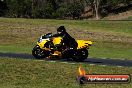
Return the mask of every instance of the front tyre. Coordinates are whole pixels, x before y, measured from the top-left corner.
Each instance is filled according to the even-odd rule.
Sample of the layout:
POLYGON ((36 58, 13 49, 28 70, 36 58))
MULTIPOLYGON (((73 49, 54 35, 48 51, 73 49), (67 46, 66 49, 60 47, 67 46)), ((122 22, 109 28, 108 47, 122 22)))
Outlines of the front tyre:
POLYGON ((88 50, 86 49, 81 49, 77 50, 77 51, 73 56, 73 60, 76 61, 85 61, 83 60, 87 59, 88 55, 88 50))
POLYGON ((37 45, 33 48, 32 53, 32 54, 35 58, 40 59, 47 57, 49 54, 49 53, 43 50, 37 45))

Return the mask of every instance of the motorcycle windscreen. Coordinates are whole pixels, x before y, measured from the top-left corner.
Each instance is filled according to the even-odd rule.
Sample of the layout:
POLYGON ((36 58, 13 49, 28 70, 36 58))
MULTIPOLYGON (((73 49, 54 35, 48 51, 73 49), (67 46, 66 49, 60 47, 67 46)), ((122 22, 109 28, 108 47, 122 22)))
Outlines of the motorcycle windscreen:
POLYGON ((63 38, 59 37, 56 37, 52 39, 54 40, 53 41, 54 45, 60 44, 61 43, 61 39, 63 38))

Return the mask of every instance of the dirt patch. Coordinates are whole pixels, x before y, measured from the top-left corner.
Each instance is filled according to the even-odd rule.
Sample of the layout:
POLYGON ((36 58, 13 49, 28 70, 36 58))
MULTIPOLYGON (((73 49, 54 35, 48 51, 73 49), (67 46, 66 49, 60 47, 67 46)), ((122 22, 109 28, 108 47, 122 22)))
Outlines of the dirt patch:
POLYGON ((107 17, 105 17, 105 19, 112 20, 121 20, 126 19, 130 20, 127 18, 132 17, 132 10, 128 11, 121 13, 114 15, 116 14, 110 15, 107 17))
POLYGON ((77 39, 91 40, 94 41, 103 41, 118 42, 127 42, 132 43, 132 37, 130 36, 126 36, 109 33, 103 32, 95 32, 87 30, 77 29, 70 29, 68 32, 74 37, 77 39))
MULTIPOLYGON (((56 28, 57 28, 56 26, 52 26, 51 28, 51 26, 39 25, 21 24, 15 24, 17 25, 10 23, 2 23, 4 24, 0 24, 0 39, 1 37, 0 42, 2 44, 11 44, 18 43, 16 44, 23 43, 29 43, 29 44, 33 42, 36 42, 39 37, 44 34, 51 32, 54 34, 56 33, 56 28)), ((82 29, 70 28, 72 29, 67 29, 68 33, 72 35, 71 36, 77 39, 91 40, 94 41, 101 41, 118 42, 125 42, 132 43, 132 37, 128 36, 118 35, 112 33, 100 32, 95 32, 82 29)))

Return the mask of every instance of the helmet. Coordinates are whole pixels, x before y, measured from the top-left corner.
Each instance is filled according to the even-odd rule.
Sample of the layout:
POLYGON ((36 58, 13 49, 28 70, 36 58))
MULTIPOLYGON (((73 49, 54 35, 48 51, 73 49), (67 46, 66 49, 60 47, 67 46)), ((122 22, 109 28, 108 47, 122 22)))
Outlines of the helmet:
POLYGON ((57 30, 58 35, 59 34, 63 34, 66 33, 66 30, 64 26, 60 26, 57 30))

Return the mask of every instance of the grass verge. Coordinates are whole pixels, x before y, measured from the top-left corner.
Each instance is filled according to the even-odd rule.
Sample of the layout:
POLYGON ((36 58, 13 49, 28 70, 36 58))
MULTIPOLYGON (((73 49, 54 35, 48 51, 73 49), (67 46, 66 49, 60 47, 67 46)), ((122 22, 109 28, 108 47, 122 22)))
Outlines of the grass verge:
POLYGON ((107 66, 92 65, 88 64, 80 63, 73 64, 57 62, 50 62, 42 60, 34 60, 30 59, 30 60, 7 58, 0 58, 0 88, 63 88, 61 87, 66 88, 89 88, 87 87, 94 88, 125 88, 131 88, 132 84, 132 83, 128 84, 88 84, 81 86, 76 82, 76 77, 78 74, 78 68, 80 64, 82 64, 82 66, 86 71, 87 72, 91 71, 89 72, 96 74, 131 74, 132 72, 132 68, 130 67, 125 67, 107 66))
POLYGON ((56 33, 56 28, 60 26, 60 25, 64 25, 67 29, 68 33, 70 33, 74 38, 79 39, 90 40, 94 42, 92 46, 90 48, 90 57, 104 58, 131 59, 132 55, 131 53, 132 51, 132 25, 132 21, 93 21, 73 20, 57 20, 51 19, 53 20, 47 19, 26 19, 6 18, 0 18, 0 52, 28 53, 31 53, 32 48, 36 45, 36 42, 39 37, 44 34, 49 32, 56 33))

